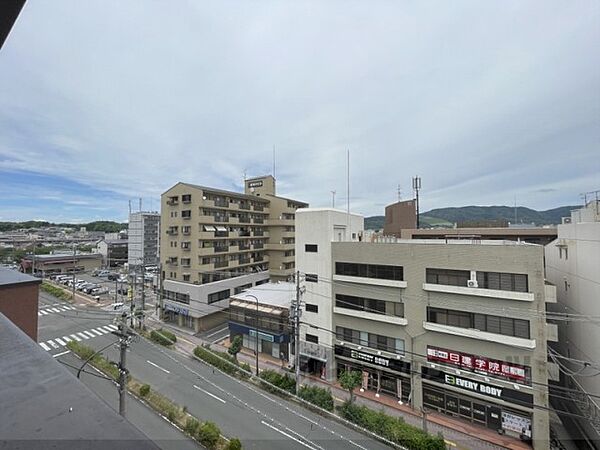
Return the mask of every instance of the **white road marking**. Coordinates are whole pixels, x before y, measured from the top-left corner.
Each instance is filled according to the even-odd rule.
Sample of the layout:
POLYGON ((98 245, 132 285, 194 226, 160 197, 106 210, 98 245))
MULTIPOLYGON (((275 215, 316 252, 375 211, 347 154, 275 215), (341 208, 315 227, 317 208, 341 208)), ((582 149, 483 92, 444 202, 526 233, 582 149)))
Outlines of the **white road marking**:
POLYGON ((69 353, 71 352, 68 350, 57 354, 52 355, 54 359, 55 358, 69 353))
POLYGON ((72 338, 79 342, 82 340, 82 339, 77 336, 78 335, 73 334, 69 336, 73 337, 72 338))
POLYGON ((66 309, 70 310, 74 310, 77 308, 70 306, 65 306, 66 309))
POLYGON ((62 338, 65 342, 69 343, 68 342, 73 340, 73 339, 67 336, 63 336, 62 338))
POLYGON ((83 333, 79 332, 76 334, 82 337, 82 338, 87 340, 88 338, 89 340, 89 336, 88 336, 83 333))
POLYGON ((89 337, 93 338, 96 337, 96 336, 88 331, 83 331, 83 333, 89 337))
POLYGON ((42 316, 42 315, 38 310, 38 316, 42 316))
POLYGON ((111 333, 113 330, 107 326, 102 326, 104 327, 99 327, 107 331, 107 333, 111 333))
POLYGON ((226 330, 228 330, 228 327, 225 327, 212 333, 206 336, 208 338, 209 338, 217 334, 226 330))
POLYGON ((71 309, 64 307, 59 309, 61 310, 59 311, 66 312, 70 310, 71 309))
POLYGON ((51 340, 48 340, 47 343, 51 345, 54 349, 58 349, 59 348, 58 345, 51 340))
POLYGON ((104 334, 94 329, 91 329, 91 333, 92 332, 98 336, 102 336, 104 334))
POLYGON ((47 315, 48 313, 48 311, 44 310, 40 310, 40 313, 43 315, 47 315))
POLYGON ((110 330, 107 330, 102 327, 97 327, 97 329, 96 330, 101 332, 102 334, 106 334, 110 332, 110 330))
POLYGON ((148 363, 153 366, 163 371, 168 374, 170 374, 170 371, 167 370, 152 362, 148 360, 147 359, 147 363, 148 363))
POLYGON ((226 402, 226 401, 215 395, 195 385, 193 385, 194 388, 206 394, 223 403, 224 405, 226 402))
POLYGON ((112 324, 107 326, 113 330, 113 331, 117 331, 118 329, 118 327, 112 324))
POLYGON ((56 308, 49 308, 50 312, 51 311, 56 313, 61 311, 60 310, 56 308))
POLYGON ((264 421, 261 421, 262 424, 285 436, 312 450, 316 450, 316 448, 311 446, 304 442, 303 442, 289 434, 275 427, 264 421))
POLYGON ((61 346, 65 346, 66 344, 67 343, 63 341, 59 338, 55 338, 55 341, 59 343, 61 346))
POLYGON ((42 342, 38 344, 45 350, 48 351, 50 350, 50 347, 44 343, 42 342))

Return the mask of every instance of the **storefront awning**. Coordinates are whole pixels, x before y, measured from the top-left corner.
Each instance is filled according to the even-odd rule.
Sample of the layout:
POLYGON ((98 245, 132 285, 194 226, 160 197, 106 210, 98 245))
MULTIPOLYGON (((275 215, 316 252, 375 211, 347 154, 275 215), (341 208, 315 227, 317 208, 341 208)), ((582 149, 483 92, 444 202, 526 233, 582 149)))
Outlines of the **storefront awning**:
POLYGON ((227 230, 228 229, 222 226, 215 226, 216 230, 217 231, 222 232, 226 232, 227 230))

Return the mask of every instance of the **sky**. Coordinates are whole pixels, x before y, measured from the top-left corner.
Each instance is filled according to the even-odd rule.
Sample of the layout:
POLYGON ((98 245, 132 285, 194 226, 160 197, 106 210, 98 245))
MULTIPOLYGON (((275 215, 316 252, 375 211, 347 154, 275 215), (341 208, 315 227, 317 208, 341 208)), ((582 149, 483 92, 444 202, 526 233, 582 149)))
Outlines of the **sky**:
POLYGON ((411 177, 422 177, 421 210, 454 206, 518 204, 540 210, 581 203, 580 193, 600 189, 600 3, 596 1, 341 1, 28 0, 0 53, 0 221, 40 219, 62 222, 127 219, 129 199, 143 198, 143 209, 158 209, 160 194, 181 181, 241 192, 244 172, 250 177, 275 172, 278 194, 307 202, 314 207, 330 206, 334 189, 337 206, 346 203, 346 151, 350 152, 350 209, 368 216, 383 214, 384 206, 398 200, 398 185, 403 199, 412 198, 411 177))

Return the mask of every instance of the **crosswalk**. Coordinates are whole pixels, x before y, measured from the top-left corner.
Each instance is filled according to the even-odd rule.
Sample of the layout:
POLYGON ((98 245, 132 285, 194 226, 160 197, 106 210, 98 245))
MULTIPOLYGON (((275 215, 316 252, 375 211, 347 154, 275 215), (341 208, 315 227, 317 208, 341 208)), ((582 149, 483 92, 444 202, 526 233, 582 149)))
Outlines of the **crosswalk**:
POLYGON ((65 312, 76 310, 76 308, 72 306, 61 304, 54 304, 56 305, 47 306, 40 308, 38 312, 38 316, 44 316, 49 314, 65 312))
POLYGON ((118 330, 117 326, 110 324, 111 325, 102 326, 60 337, 58 337, 39 343, 40 346, 46 351, 50 351, 54 349, 58 349, 66 346, 68 342, 73 341, 79 342, 101 336, 118 330))

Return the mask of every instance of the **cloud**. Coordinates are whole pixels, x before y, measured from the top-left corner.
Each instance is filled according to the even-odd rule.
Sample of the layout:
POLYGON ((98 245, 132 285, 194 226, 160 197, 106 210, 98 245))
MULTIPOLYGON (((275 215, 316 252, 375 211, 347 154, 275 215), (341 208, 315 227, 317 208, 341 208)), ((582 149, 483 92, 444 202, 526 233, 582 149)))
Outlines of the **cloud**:
POLYGON ((40 177, 35 189, 28 188, 26 175, 0 199, 0 214, 20 218, 31 207, 51 217, 65 217, 67 210, 79 217, 127 218, 127 198, 143 197, 156 203, 160 194, 179 180, 229 189, 240 189, 244 170, 251 176, 271 172, 274 146, 279 193, 320 206, 331 205, 331 189, 345 196, 346 150, 351 149, 351 208, 368 215, 383 213, 383 205, 396 201, 398 183, 408 199, 412 175, 423 177, 422 203, 423 209, 470 204, 511 204, 516 194, 521 203, 541 209, 577 202, 579 193, 600 186, 600 163, 596 155, 600 132, 600 50, 599 9, 586 2, 455 2, 451 5, 392 2, 275 2, 181 3, 177 9, 164 2, 65 1, 27 3, 0 56, 0 174, 35 174, 40 177))

